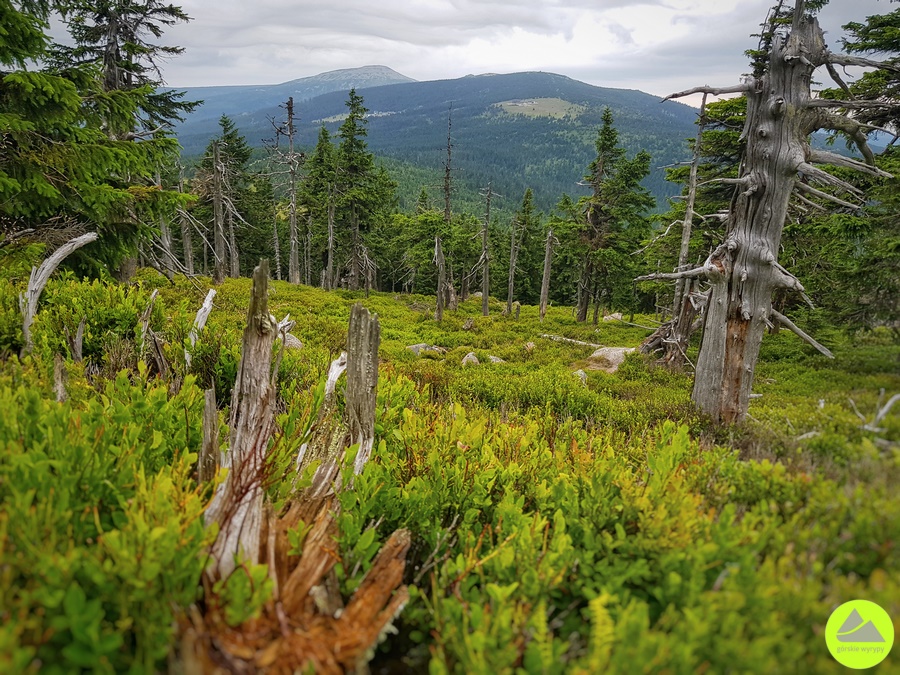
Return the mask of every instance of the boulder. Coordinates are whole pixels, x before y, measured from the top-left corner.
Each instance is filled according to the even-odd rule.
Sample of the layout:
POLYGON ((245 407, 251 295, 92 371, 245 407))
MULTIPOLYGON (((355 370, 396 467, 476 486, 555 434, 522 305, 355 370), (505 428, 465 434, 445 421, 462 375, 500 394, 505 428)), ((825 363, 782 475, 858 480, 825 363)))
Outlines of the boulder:
POLYGON ((489 354, 488 359, 493 363, 504 363, 506 362, 502 359, 498 357, 489 354))
POLYGON ((473 327, 475 322, 473 318, 471 318, 471 317, 467 319, 462 328, 467 331, 471 330, 473 327))
POLYGON ((581 381, 583 385, 587 385, 587 375, 585 371, 581 369, 574 371, 574 375, 578 377, 581 381))
POLYGON ((474 352, 470 352, 466 354, 462 360, 462 366, 473 365, 479 365, 479 361, 474 352))
POLYGON ((623 317, 622 313, 617 312, 603 317, 603 322, 616 321, 622 321, 623 317))
POLYGON ((590 370, 600 370, 609 373, 615 373, 624 360, 627 354, 634 352, 636 348, 612 347, 603 347, 595 351, 589 358, 587 368, 590 370))
POLYGON ((425 352, 434 352, 442 354, 446 352, 446 349, 442 347, 425 343, 419 343, 417 344, 408 346, 406 347, 418 356, 425 352))

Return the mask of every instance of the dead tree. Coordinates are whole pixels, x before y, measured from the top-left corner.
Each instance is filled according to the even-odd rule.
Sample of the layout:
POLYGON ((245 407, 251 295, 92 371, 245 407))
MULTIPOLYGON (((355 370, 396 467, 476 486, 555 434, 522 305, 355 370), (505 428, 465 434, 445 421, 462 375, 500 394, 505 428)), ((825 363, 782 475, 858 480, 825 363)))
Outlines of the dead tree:
MULTIPOLYGON (((304 158, 303 154, 295 151, 296 123, 293 97, 289 97, 285 104, 281 106, 286 110, 285 122, 276 123, 274 119, 270 120, 274 129, 275 135, 274 143, 268 145, 269 151, 274 154, 277 162, 286 167, 282 172, 288 176, 288 230, 289 242, 288 281, 293 284, 301 284, 300 257, 300 239, 297 220, 298 207, 297 202, 297 193, 300 169, 304 158), (283 136, 287 141, 287 152, 279 149, 279 142, 283 136)), ((276 253, 278 249, 277 216, 274 233, 276 253)))
MULTIPOLYGON (((259 480, 257 452, 265 449, 272 426, 274 386, 271 364, 274 333, 284 331, 287 322, 276 325, 265 304, 267 271, 262 265, 254 274, 254 286, 232 412, 231 469, 223 485, 232 502, 231 510, 223 510, 219 493, 208 511, 222 524, 213 551, 215 563, 209 572, 213 578, 224 573, 222 553, 241 553, 245 560, 266 562, 273 587, 273 599, 262 610, 261 615, 240 626, 228 626, 214 597, 206 599, 205 614, 195 611, 181 620, 180 665, 182 672, 216 672, 217 664, 227 663, 230 672, 312 672, 329 674, 363 672, 376 644, 410 597, 403 580, 410 537, 408 530, 397 530, 388 537, 359 587, 345 605, 333 567, 342 562, 335 545, 340 502, 334 493, 342 489, 339 471, 350 443, 360 444, 353 470, 361 473, 374 443, 374 422, 380 328, 377 318, 357 304, 351 312, 347 348, 329 369, 322 408, 311 431, 311 440, 300 447, 295 464, 298 475, 313 461, 321 460, 309 487, 296 492, 281 515, 263 505, 261 491, 255 491, 259 480), (347 370, 346 417, 343 421, 334 402, 337 379, 347 370), (293 550, 289 535, 302 525, 309 528, 300 552, 293 550), (250 469, 251 484, 235 491, 245 479, 232 478, 250 469), (255 454, 235 455, 235 442, 255 454), (252 498, 252 508, 242 512, 240 506, 252 498), (239 546, 220 546, 220 541, 231 542, 236 539, 239 546)), ((216 422, 210 413, 205 438, 213 439, 216 422)), ((230 563, 234 574, 245 573, 230 563)), ((207 593, 216 591, 207 583, 207 593)))
POLYGON ((213 158, 212 177, 211 184, 213 208, 214 244, 214 262, 213 283, 219 285, 225 280, 225 259, 226 253, 224 213, 225 173, 224 164, 221 159, 220 144, 217 140, 212 141, 213 158))
MULTIPOLYGON (((180 224, 185 273, 189 276, 194 276, 194 260, 193 241, 190 221, 186 213, 183 209, 178 209, 179 220, 180 224)), ((179 192, 184 193, 184 188, 183 167, 179 176, 179 192)))
MULTIPOLYGON (((773 35, 766 71, 736 86, 720 89, 701 87, 668 96, 672 99, 694 93, 743 93, 747 98, 746 124, 742 137, 746 144, 738 178, 718 180, 735 186, 724 244, 716 248, 701 267, 670 274, 656 274, 649 278, 690 279, 706 278, 711 286, 692 397, 698 408, 719 422, 741 422, 747 414, 756 362, 765 330, 776 321, 784 322, 772 309, 772 293, 779 288, 804 294, 803 284, 777 261, 782 233, 792 195, 799 189, 801 200, 819 200, 848 208, 858 208, 861 194, 857 188, 820 168, 820 164, 834 164, 879 176, 888 175, 874 166, 874 156, 866 142, 867 126, 833 110, 852 108, 852 102, 812 98, 810 88, 814 71, 821 66, 871 66, 897 68, 866 59, 830 53, 817 20, 804 12, 804 0, 797 0, 789 33, 773 35), (841 131, 854 140, 866 161, 861 162, 809 147, 809 134, 821 129, 841 131)), ((794 330, 802 338, 820 349, 813 338, 794 330)))
MULTIPOLYGON (((660 361, 673 368, 682 368, 687 360, 687 351, 691 336, 696 327, 695 317, 705 301, 705 296, 700 295, 697 280, 689 280, 679 277, 675 283, 671 320, 664 323, 641 344, 640 351, 644 353, 663 352, 660 361)), ((701 150, 705 110, 708 93, 704 92, 698 117, 698 130, 694 143, 692 160, 690 168, 685 214, 682 223, 682 236, 676 272, 685 271, 689 251, 697 189, 697 179, 701 150)))
POLYGON ((232 396, 229 424, 231 441, 223 464, 230 469, 226 479, 220 486, 206 514, 206 521, 219 523, 219 533, 211 548, 212 566, 210 574, 214 579, 225 578, 235 570, 235 559, 245 559, 253 563, 259 562, 260 532, 262 526, 263 490, 267 446, 274 427, 275 391, 276 372, 272 372, 272 349, 280 327, 268 311, 268 264, 263 260, 253 273, 253 286, 243 338, 241 359, 232 396))
POLYGON ((517 260, 520 244, 519 238, 518 217, 514 217, 511 226, 511 243, 509 264, 508 285, 508 293, 507 298, 506 313, 510 314, 512 311, 514 292, 514 283, 517 260))
POLYGON ((23 333, 24 343, 21 351, 23 355, 31 352, 33 348, 33 339, 31 330, 40 297, 50 277, 59 265, 68 255, 89 243, 97 240, 98 234, 93 232, 84 234, 69 241, 61 246, 38 267, 32 267, 27 290, 19 295, 19 305, 23 320, 23 333))
POLYGON ((550 279, 553 251, 553 247, 555 240, 552 228, 548 230, 545 246, 545 254, 541 289, 539 310, 540 314, 540 321, 543 322, 547 311, 550 279))
POLYGON ((491 213, 491 203, 493 194, 491 181, 489 183, 485 195, 486 203, 485 218, 482 230, 482 249, 481 258, 479 262, 482 267, 482 312, 483 316, 489 316, 490 273, 489 266, 490 262, 489 249, 489 232, 491 213))
POLYGON ((446 278, 446 265, 444 255, 442 250, 440 236, 435 236, 435 246, 434 261, 437 267, 438 275, 436 293, 436 301, 435 320, 439 322, 442 321, 444 308, 446 297, 445 286, 447 285, 446 278))

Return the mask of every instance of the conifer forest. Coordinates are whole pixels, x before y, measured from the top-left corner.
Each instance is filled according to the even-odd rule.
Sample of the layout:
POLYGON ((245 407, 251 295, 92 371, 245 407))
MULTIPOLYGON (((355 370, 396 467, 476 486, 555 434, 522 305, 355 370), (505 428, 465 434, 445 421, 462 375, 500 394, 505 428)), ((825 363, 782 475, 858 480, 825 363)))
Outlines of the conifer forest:
MULTIPOLYGON (((781 1, 744 32, 754 38, 743 77, 672 93, 657 109, 690 120, 677 144, 663 125, 642 124, 635 93, 599 103, 564 93, 592 88, 563 82, 554 97, 528 94, 476 109, 437 97, 426 125, 404 132, 390 114, 366 105, 396 87, 395 102, 414 108, 410 83, 339 88, 314 104, 341 112, 313 120, 306 98, 286 96, 258 129, 240 115, 222 114, 202 142, 178 133, 204 103, 165 85, 163 64, 183 55, 166 32, 191 20, 183 8, 156 0, 0 0, 0 673, 431 673, 813 674, 846 672, 839 644, 880 654, 874 673, 900 672, 900 540, 900 149, 900 4, 847 24, 841 39, 822 32, 817 15, 829 0, 781 1), (838 608, 863 599, 891 618, 851 633, 838 608)), ((491 78, 464 78, 452 87, 478 86, 486 98, 491 78)))

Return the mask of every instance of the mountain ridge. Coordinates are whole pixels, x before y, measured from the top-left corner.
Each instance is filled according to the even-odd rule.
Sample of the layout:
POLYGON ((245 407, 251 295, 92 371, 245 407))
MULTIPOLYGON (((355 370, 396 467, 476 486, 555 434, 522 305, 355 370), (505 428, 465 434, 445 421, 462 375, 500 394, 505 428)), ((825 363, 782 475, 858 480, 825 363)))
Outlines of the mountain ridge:
MULTIPOLYGON (((578 185, 595 153, 593 145, 605 106, 611 107, 623 144, 631 154, 646 148, 653 157, 653 172, 645 183, 660 203, 680 189, 664 180, 664 167, 688 159, 687 139, 695 134, 695 109, 636 90, 597 87, 554 72, 532 71, 520 73, 475 75, 452 79, 404 82, 357 87, 369 110, 367 139, 370 149, 378 155, 432 170, 436 186, 446 150, 447 118, 452 106, 454 167, 460 169, 456 179, 461 190, 475 193, 489 181, 510 199, 519 199, 527 186, 533 189, 540 208, 549 211, 564 192, 577 197, 586 190, 578 185), (548 111, 522 105, 523 101, 539 101, 548 111)), ((297 107, 298 145, 311 149, 322 124, 335 134, 345 114, 348 89, 335 89, 301 102, 297 107)), ((254 108, 254 98, 232 117, 251 145, 258 146, 272 135, 271 119, 284 117, 277 103, 254 108)), ((199 154, 218 131, 217 118, 201 119, 196 113, 175 131, 188 156, 199 154)))

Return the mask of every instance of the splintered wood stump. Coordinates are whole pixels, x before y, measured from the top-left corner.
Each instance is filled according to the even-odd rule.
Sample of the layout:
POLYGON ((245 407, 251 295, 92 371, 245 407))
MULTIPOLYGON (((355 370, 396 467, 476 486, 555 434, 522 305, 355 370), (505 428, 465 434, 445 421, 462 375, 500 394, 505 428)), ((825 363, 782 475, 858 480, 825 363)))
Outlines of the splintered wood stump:
MULTIPOLYGON (((322 461, 310 487, 297 494, 280 515, 264 504, 265 452, 272 433, 275 380, 270 370, 275 332, 290 330, 286 321, 280 330, 265 305, 267 269, 261 264, 254 274, 254 285, 230 420, 231 444, 225 465, 231 467, 206 516, 220 524, 220 533, 211 551, 214 562, 208 573, 203 613, 197 607, 182 619, 179 654, 171 669, 183 673, 359 673, 409 598, 403 579, 411 534, 405 529, 391 533, 357 590, 345 604, 334 568, 341 560, 337 537, 339 470, 351 442, 361 446, 353 469, 361 473, 373 445, 380 329, 378 319, 358 304, 352 308, 346 352, 329 368, 325 400, 310 441, 301 448, 295 464, 299 473, 313 459, 322 461), (245 571, 233 565, 236 555, 245 562, 266 562, 274 593, 258 617, 237 626, 230 626, 213 582, 245 571), (341 419, 334 401, 337 379, 347 370, 345 419, 341 419), (289 534, 301 526, 309 527, 299 555, 291 548, 289 534)), ((212 454, 214 402, 204 438, 205 454, 212 454)))

